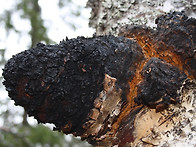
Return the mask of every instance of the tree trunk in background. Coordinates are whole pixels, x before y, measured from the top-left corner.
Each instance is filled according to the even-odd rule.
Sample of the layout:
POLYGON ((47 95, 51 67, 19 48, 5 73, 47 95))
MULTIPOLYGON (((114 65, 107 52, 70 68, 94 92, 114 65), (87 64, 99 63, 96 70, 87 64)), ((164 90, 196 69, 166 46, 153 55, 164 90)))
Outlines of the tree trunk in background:
MULTIPOLYGON (((127 133, 121 132, 123 142, 120 146, 185 146, 195 146, 196 142, 196 84, 195 79, 191 81, 186 81, 183 85, 179 91, 181 97, 182 103, 179 105, 171 105, 168 109, 161 112, 154 112, 156 110, 145 107, 137 114, 133 122, 126 121, 126 123, 134 123, 135 130, 133 131, 134 136, 129 136, 126 138, 127 133), (134 141, 130 139, 135 137, 134 141)), ((152 0, 117 0, 88 0, 87 6, 92 8, 90 21, 89 25, 96 29, 96 34, 99 35, 108 35, 106 34, 118 35, 122 26, 129 25, 136 25, 145 24, 148 26, 154 27, 156 26, 154 22, 157 17, 171 10, 180 11, 185 11, 186 15, 196 17, 196 2, 193 0, 192 1, 186 0, 162 0, 158 1, 152 0)))
POLYGON ((154 0, 96 0, 98 1, 93 0, 89 0, 87 4, 87 6, 92 8, 90 21, 89 23, 90 27, 92 27, 96 29, 96 34, 100 35, 101 34, 108 34, 110 33, 114 35, 117 35, 120 28, 126 24, 131 25, 138 25, 145 24, 149 26, 155 26, 154 20, 158 16, 170 11, 170 10, 181 11, 185 11, 187 16, 196 16, 196 1, 192 0, 158 0, 160 1, 154 0))

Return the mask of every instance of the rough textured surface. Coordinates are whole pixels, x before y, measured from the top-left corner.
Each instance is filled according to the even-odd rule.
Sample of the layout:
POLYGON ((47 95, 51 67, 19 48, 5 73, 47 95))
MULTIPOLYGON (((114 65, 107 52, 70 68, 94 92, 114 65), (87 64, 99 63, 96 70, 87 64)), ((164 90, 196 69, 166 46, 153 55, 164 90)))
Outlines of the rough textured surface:
POLYGON ((103 89, 103 83, 106 73, 117 78, 117 87, 124 89, 128 87, 127 81, 131 79, 134 75, 134 70, 138 60, 142 60, 141 48, 131 40, 121 37, 117 38, 112 36, 87 38, 81 37, 74 39, 63 41, 58 45, 49 45, 39 44, 34 48, 29 49, 15 56, 9 60, 4 69, 4 84, 7 88, 10 97, 15 100, 16 104, 23 106, 30 116, 34 116, 40 122, 45 123, 47 122, 55 124, 57 130, 62 130, 66 133, 74 133, 80 136, 83 133, 82 124, 86 122, 86 118, 92 107, 95 99, 103 89))
POLYGON ((108 34, 110 33, 114 35, 117 35, 121 27, 127 24, 132 25, 141 25, 146 24, 147 26, 156 27, 154 23, 155 19, 159 16, 165 14, 165 12, 169 12, 170 10, 175 11, 185 11, 188 16, 196 16, 196 2, 193 0, 158 0, 160 1, 154 0, 98 0, 96 1, 92 0, 88 0, 87 6, 91 8, 92 8, 90 21, 89 24, 92 27, 96 29, 96 34, 100 35, 101 34, 108 34))
POLYGON ((120 147, 129 146, 146 146, 153 145, 157 146, 174 145, 180 136, 186 145, 193 145, 196 138, 194 131, 195 125, 195 82, 196 72, 195 64, 196 58, 195 51, 196 19, 188 18, 184 13, 174 12, 159 17, 156 21, 157 27, 155 30, 145 26, 126 26, 121 29, 120 37, 108 36, 95 36, 91 38, 80 37, 64 41, 57 45, 48 45, 40 44, 15 56, 9 60, 4 69, 3 75, 5 80, 4 84, 11 98, 19 105, 23 106, 29 115, 33 115, 40 122, 45 123, 47 122, 55 124, 57 130, 81 136, 82 139, 86 139, 92 144, 96 146, 116 146, 120 147), (192 137, 187 139, 186 134, 192 137), (180 133, 184 131, 185 137, 180 133))
POLYGON ((141 82, 138 86, 138 96, 135 98, 135 102, 141 104, 141 103, 150 107, 155 107, 157 111, 164 109, 170 104, 173 103, 178 103, 179 101, 179 96, 177 92, 176 92, 182 85, 183 81, 187 78, 185 74, 181 72, 180 71, 177 67, 171 65, 157 58, 151 58, 144 67, 141 73, 143 78, 141 82))
POLYGON ((196 141, 196 129, 195 131, 196 123, 196 81, 186 81, 181 88, 179 92, 182 95, 180 96, 181 104, 179 105, 170 105, 170 107, 166 110, 162 111, 161 113, 157 113, 154 109, 149 109, 145 107, 139 112, 134 121, 134 128, 135 126, 134 134, 136 134, 137 138, 131 143, 128 146, 146 147, 151 146, 156 146, 163 147, 168 146, 177 147, 182 146, 195 147, 196 141), (144 124, 145 121, 145 126, 144 124))
POLYGON ((150 27, 142 26, 135 26, 127 25, 121 28, 119 35, 122 35, 131 39, 136 39, 139 44, 142 48, 143 52, 148 60, 152 57, 156 57, 162 59, 184 71, 187 75, 196 77, 196 69, 195 71, 196 66, 194 66, 196 61, 195 53, 196 39, 196 19, 192 18, 188 18, 184 13, 178 12, 172 12, 165 15, 161 16, 156 19, 157 29, 151 29, 150 27))

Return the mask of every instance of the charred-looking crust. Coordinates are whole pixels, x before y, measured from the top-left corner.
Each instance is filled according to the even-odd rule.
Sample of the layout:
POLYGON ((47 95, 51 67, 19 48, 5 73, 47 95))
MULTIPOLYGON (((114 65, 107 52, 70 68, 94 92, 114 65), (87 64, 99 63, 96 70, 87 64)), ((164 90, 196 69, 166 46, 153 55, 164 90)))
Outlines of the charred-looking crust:
POLYGON ((155 57, 162 59, 184 71, 188 76, 192 78, 196 78, 196 65, 195 67, 196 59, 196 19, 192 18, 188 18, 183 12, 172 12, 165 15, 161 16, 156 19, 157 28, 153 29, 145 26, 126 26, 120 30, 119 36, 124 36, 132 39, 136 39, 138 43, 142 48, 143 52, 148 59, 155 57))
POLYGON ((83 130, 82 125, 86 120, 88 114, 93 107, 93 103, 95 99, 103 89, 104 78, 106 73, 116 78, 118 87, 121 88, 128 88, 127 81, 131 79, 134 75, 137 62, 143 58, 140 47, 134 42, 128 39, 122 37, 104 36, 103 37, 99 36, 99 37, 88 38, 80 37, 62 42, 58 45, 49 45, 39 44, 35 47, 18 54, 9 60, 5 66, 3 75, 5 80, 4 83, 8 92, 10 97, 19 105, 23 106, 29 115, 34 117, 40 122, 45 123, 47 122, 55 124, 56 129, 60 130, 64 129, 64 133, 71 133, 76 132, 76 134, 80 134, 83 130))
POLYGON ((157 58, 151 58, 146 64, 141 72, 143 79, 139 85, 138 86, 138 95, 135 99, 135 102, 139 104, 143 104, 148 106, 154 108, 159 111, 161 108, 165 108, 170 104, 179 102, 177 90, 181 87, 183 82, 187 77, 184 72, 182 72, 176 67, 169 64, 164 61, 157 58))
MULTIPOLYGON (((160 43, 159 45, 162 45, 161 41, 168 45, 166 46, 171 46, 173 51, 174 52, 179 55, 184 62, 185 63, 183 68, 187 69, 189 72, 189 74, 191 74, 196 78, 196 51, 196 19, 192 18, 188 18, 184 13, 180 12, 172 12, 174 13, 169 13, 160 17, 156 19, 157 28, 156 37, 157 35, 156 41, 160 43)), ((160 50, 159 48, 158 51, 160 50)))
POLYGON ((56 129, 67 134, 70 133, 80 136, 93 144, 104 146, 123 145, 124 143, 131 142, 134 138, 132 123, 137 113, 145 106, 161 111, 173 103, 179 103, 179 98, 178 91, 182 85, 185 79, 196 79, 196 56, 195 52, 196 40, 196 19, 190 19, 182 13, 174 12, 159 17, 156 21, 158 28, 154 30, 143 26, 125 27, 120 34, 126 37, 102 36, 96 36, 89 38, 80 37, 64 41, 56 45, 45 45, 40 43, 35 47, 18 54, 12 57, 5 66, 3 74, 5 80, 3 84, 5 85, 10 97, 15 101, 16 105, 23 106, 29 115, 35 117, 39 122, 46 123, 46 122, 55 124, 56 129), (129 128, 127 133, 126 128, 129 128), (129 120, 131 123, 127 124, 129 120))

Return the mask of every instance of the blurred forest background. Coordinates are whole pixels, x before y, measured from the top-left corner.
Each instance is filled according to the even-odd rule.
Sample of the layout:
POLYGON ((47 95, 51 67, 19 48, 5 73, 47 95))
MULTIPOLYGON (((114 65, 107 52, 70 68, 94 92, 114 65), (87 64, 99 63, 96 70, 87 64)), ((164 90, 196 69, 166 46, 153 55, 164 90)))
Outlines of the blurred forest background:
MULTIPOLYGON (((21 48, 27 49, 34 46, 39 42, 43 42, 47 44, 52 44, 57 43, 61 40, 53 40, 57 36, 65 36, 60 39, 64 39, 67 35, 70 39, 71 34, 68 32, 75 32, 76 37, 78 29, 84 29, 78 22, 82 19, 86 25, 86 29, 88 29, 88 18, 90 15, 90 9, 87 17, 85 7, 86 0, 78 1, 78 3, 74 2, 74 0, 56 0, 56 7, 61 14, 57 19, 61 19, 62 23, 66 25, 67 30, 67 34, 61 34, 53 35, 52 31, 55 32, 55 30, 50 30, 54 22, 53 21, 49 21, 43 18, 42 10, 42 6, 48 4, 43 2, 41 6, 40 4, 44 1, 34 0, 19 0, 13 1, 7 0, 8 5, 5 4, 4 8, 0 10, 0 70, 1 78, 0 93, 0 147, 83 147, 90 146, 88 143, 70 135, 65 135, 61 133, 52 131, 51 127, 45 126, 41 124, 37 124, 36 120, 32 118, 29 118, 22 108, 18 106, 14 106, 14 102, 8 98, 7 93, 4 88, 2 84, 3 79, 2 76, 2 70, 4 65, 8 59, 11 55, 21 51, 21 50, 17 48, 21 46, 14 46, 14 41, 22 46, 21 48), (12 47, 13 50, 8 50, 8 47, 12 47), (83 4, 79 4, 81 1, 83 4), (6 53, 9 54, 6 57, 6 53), (26 24, 26 28, 24 24, 26 24)), ((46 17, 50 18, 51 15, 55 13, 55 9, 51 9, 51 13, 46 17)), ((60 30, 65 29, 60 26, 54 26, 60 30)), ((89 30, 85 30, 83 31, 89 32, 89 30)))

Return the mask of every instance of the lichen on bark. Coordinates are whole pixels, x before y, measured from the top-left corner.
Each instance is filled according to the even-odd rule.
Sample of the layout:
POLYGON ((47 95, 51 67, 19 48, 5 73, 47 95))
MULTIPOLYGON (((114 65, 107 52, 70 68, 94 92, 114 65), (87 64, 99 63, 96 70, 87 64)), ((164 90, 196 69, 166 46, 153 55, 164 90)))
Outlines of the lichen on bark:
POLYGON ((185 13, 189 16, 195 16, 196 14, 196 3, 194 0, 188 1, 190 0, 158 0, 160 1, 154 0, 117 0, 119 1, 113 0, 99 0, 97 1, 89 0, 87 4, 88 7, 92 8, 90 21, 89 24, 92 27, 96 29, 96 34, 100 35, 101 34, 111 34, 116 35, 120 32, 118 32, 121 27, 127 24, 132 25, 140 25, 144 24, 148 26, 155 27, 154 21, 158 16, 162 15, 171 10, 174 11, 185 11, 185 13))

